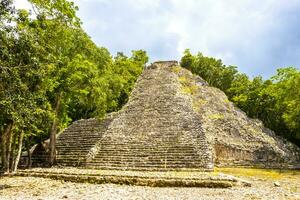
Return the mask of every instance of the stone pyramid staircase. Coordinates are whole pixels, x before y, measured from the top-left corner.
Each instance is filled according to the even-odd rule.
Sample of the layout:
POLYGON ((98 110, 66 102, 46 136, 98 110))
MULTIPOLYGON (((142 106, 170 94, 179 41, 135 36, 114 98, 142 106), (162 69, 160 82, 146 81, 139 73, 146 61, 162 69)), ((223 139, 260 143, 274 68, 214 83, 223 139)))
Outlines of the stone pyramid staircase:
POLYGON ((71 125, 62 133, 58 136, 57 141, 56 150, 57 148, 57 156, 56 160, 59 165, 78 166, 82 165, 85 161, 88 154, 90 150, 95 144, 99 140, 100 140, 103 134, 112 120, 108 117, 107 119, 100 121, 96 119, 86 119, 80 120, 75 122, 71 125))
POLYGON ((147 69, 139 79, 129 101, 118 114, 114 119, 101 139, 96 145, 97 149, 92 157, 87 162, 85 166, 104 169, 123 169, 146 170, 210 169, 212 168, 212 159, 205 135, 201 129, 201 123, 198 116, 193 111, 191 100, 182 95, 178 80, 170 71, 170 67, 157 66, 157 68, 147 69))

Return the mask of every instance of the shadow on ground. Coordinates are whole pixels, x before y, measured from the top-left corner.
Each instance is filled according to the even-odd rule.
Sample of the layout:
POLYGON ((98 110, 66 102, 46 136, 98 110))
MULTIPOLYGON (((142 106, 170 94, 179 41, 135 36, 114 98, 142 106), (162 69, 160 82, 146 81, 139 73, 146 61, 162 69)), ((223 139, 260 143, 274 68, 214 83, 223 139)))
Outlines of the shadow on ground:
POLYGON ((12 186, 5 184, 4 185, 0 185, 0 190, 2 190, 7 189, 12 187, 12 186))

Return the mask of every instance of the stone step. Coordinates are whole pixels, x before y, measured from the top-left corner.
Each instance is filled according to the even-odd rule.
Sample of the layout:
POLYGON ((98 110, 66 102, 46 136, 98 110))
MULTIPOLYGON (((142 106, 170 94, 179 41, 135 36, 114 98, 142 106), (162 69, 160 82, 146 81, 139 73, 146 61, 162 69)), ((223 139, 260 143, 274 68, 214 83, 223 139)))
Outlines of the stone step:
POLYGON ((60 137, 56 140, 58 141, 67 140, 82 140, 97 139, 101 139, 101 135, 91 135, 93 136, 89 135, 91 136, 81 135, 68 135, 60 137))
POLYGON ((64 147, 57 148, 58 152, 62 152, 66 151, 66 152, 70 151, 70 150, 75 152, 88 151, 92 148, 91 147, 85 148, 87 147, 79 147, 73 146, 75 147, 71 147, 63 148, 64 147))
POLYGON ((94 142, 98 142, 96 141, 101 140, 101 137, 99 136, 92 137, 82 136, 68 136, 70 137, 62 138, 58 138, 57 141, 63 141, 67 140, 68 142, 68 140, 73 141, 84 140, 82 141, 86 140, 87 141, 92 140, 94 142))
POLYGON ((81 132, 75 132, 73 133, 69 132, 65 132, 63 136, 62 134, 60 137, 57 138, 64 138, 73 137, 77 137, 81 136, 80 137, 84 136, 85 138, 94 137, 101 137, 101 132, 95 131, 88 131, 90 132, 89 135, 84 135, 87 133, 83 131, 79 131, 81 132))
POLYGON ((125 157, 123 158, 130 157, 144 158, 151 157, 162 157, 160 158, 169 157, 199 157, 199 154, 194 153, 190 154, 184 153, 167 153, 163 154, 155 153, 148 153, 144 152, 140 154, 133 154, 135 153, 129 154, 130 153, 126 154, 96 154, 95 158, 112 157, 121 157, 119 158, 125 157))
POLYGON ((95 141, 94 140, 96 139, 88 139, 86 140, 62 140, 57 142, 57 146, 62 146, 66 144, 78 144, 82 143, 85 144, 96 144, 96 142, 98 139, 95 141))
POLYGON ((117 141, 121 141, 121 143, 119 142, 120 144, 133 143, 145 143, 152 144, 153 142, 162 143, 166 143, 170 142, 175 143, 194 144, 194 142, 200 143, 203 142, 198 139, 193 142, 189 141, 190 138, 183 139, 181 138, 175 137, 173 138, 168 136, 162 137, 155 137, 152 136, 148 137, 137 137, 133 138, 129 137, 119 138, 108 138, 102 137, 101 142, 101 143, 106 144, 111 144, 111 142, 115 142, 110 140, 116 139, 114 140, 117 141))
MULTIPOLYGON (((200 159, 207 158, 207 156, 203 155, 201 155, 201 157, 197 154, 188 155, 184 154, 176 154, 156 155, 151 154, 147 155, 139 155, 133 154, 131 155, 114 155, 108 156, 110 155, 102 155, 104 156, 96 155, 98 156, 94 157, 94 160, 119 160, 131 160, 129 159, 136 160, 173 160, 171 159, 178 160, 190 160, 197 159, 202 158, 200 159)), ((86 154, 79 154, 71 153, 69 154, 60 154, 56 157, 63 158, 81 157, 85 157, 88 155, 86 154)))
POLYGON ((133 143, 115 144, 106 144, 101 142, 100 145, 104 147, 109 147, 111 148, 116 147, 120 147, 125 148, 123 147, 132 148, 158 148, 156 147, 165 148, 188 148, 192 149, 196 147, 189 144, 171 143, 170 144, 166 143, 155 143, 151 145, 152 144, 146 143, 145 144, 139 143, 133 143))
POLYGON ((90 152, 88 151, 82 151, 78 152, 68 151, 58 151, 57 155, 60 156, 65 156, 63 155, 70 156, 85 155, 86 155, 90 152))
POLYGON ((84 141, 89 142, 95 143, 99 141, 100 140, 102 139, 100 138, 84 138, 84 136, 80 137, 82 138, 73 138, 75 137, 67 138, 62 138, 57 140, 57 143, 73 142, 79 141, 77 142, 79 142, 83 141, 84 143, 84 141))
POLYGON ((80 154, 81 153, 86 153, 90 151, 90 148, 77 148, 73 147, 75 148, 57 148, 58 155, 59 154, 67 152, 72 152, 80 154))
POLYGON ((167 157, 163 156, 161 158, 160 156, 149 158, 136 157, 132 156, 128 157, 120 157, 116 156, 115 158, 111 157, 97 157, 93 158, 93 161, 104 161, 102 162, 111 161, 129 161, 134 160, 134 161, 138 160, 147 162, 150 161, 170 161, 174 160, 187 162, 192 161, 201 160, 205 160, 210 159, 210 157, 206 155, 207 156, 203 155, 200 157, 201 156, 190 157, 192 158, 187 158, 172 156, 167 157))
POLYGON ((66 129, 64 130, 66 131, 70 130, 85 129, 102 129, 104 128, 104 124, 73 124, 66 129))
MULTIPOLYGON (((197 154, 197 151, 195 149, 191 148, 153 148, 153 149, 141 147, 142 148, 132 148, 128 149, 110 148, 100 149, 98 153, 96 154, 105 154, 111 153, 113 154, 126 153, 133 154, 131 153, 144 154, 142 153, 150 154, 148 153, 152 154, 156 153, 159 154, 178 153, 180 154, 193 153, 197 154)), ((77 152, 85 152, 89 151, 92 147, 94 145, 88 145, 78 146, 74 145, 76 146, 57 146, 58 152, 66 152, 70 151, 77 152)))
POLYGON ((159 158, 155 159, 140 159, 140 160, 135 158, 119 159, 101 159, 97 158, 95 159, 94 159, 90 162, 119 162, 128 163, 132 162, 149 163, 153 163, 157 162, 161 163, 170 162, 178 162, 182 163, 193 162, 201 162, 205 159, 201 158, 185 159, 168 158, 170 159, 159 158))
POLYGON ((115 148, 117 149, 101 149, 96 153, 98 154, 102 154, 111 153, 115 154, 115 153, 119 154, 120 153, 128 153, 133 154, 131 153, 142 154, 152 154, 156 153, 158 154, 175 153, 196 153, 196 150, 192 149, 157 149, 142 149, 144 148, 136 149, 119 149, 115 148))
POLYGON ((85 142, 94 143, 94 144, 102 138, 88 138, 80 139, 68 138, 70 139, 66 138, 68 139, 61 139, 57 140, 57 144, 68 143, 83 142, 85 142))
POLYGON ((70 129, 74 128, 77 127, 75 128, 82 127, 88 127, 90 128, 94 126, 101 127, 105 126, 105 124, 100 122, 99 124, 99 122, 91 123, 76 123, 76 122, 72 124, 71 125, 69 128, 70 129))
POLYGON ((78 149, 74 149, 76 148, 72 149, 73 148, 69 149, 71 148, 67 149, 63 149, 57 148, 58 154, 66 153, 73 152, 76 154, 81 153, 86 153, 90 151, 90 148, 86 148, 85 150, 84 148, 78 149))
POLYGON ((67 145, 73 145, 73 146, 82 144, 86 145, 84 144, 91 145, 91 144, 95 145, 95 142, 91 141, 61 141, 55 146, 62 147, 63 147, 67 145))
POLYGON ((102 144, 98 146, 104 147, 102 148, 105 149, 115 149, 116 147, 124 149, 158 149, 156 148, 163 149, 195 149, 195 147, 190 145, 157 145, 156 146, 144 145, 130 144, 124 145, 106 145, 102 144))
POLYGON ((80 152, 85 151, 83 152, 89 151, 92 147, 91 145, 89 148, 85 147, 71 147, 61 148, 57 148, 57 151, 60 152, 70 152, 68 151, 80 152))
POLYGON ((110 164, 116 164, 129 165, 133 165, 137 164, 142 165, 150 165, 154 164, 165 165, 175 165, 179 164, 181 165, 196 164, 200 164, 204 161, 200 160, 151 160, 147 161, 141 160, 110 160, 112 161, 104 160, 94 160, 90 162, 93 163, 102 163, 103 165, 110 164))
POLYGON ((89 142, 80 142, 82 143, 78 142, 72 142, 74 143, 70 142, 66 142, 62 143, 62 142, 58 144, 55 146, 59 148, 62 147, 60 148, 69 147, 73 147, 80 146, 85 147, 87 144, 87 146, 91 146, 95 145, 95 143, 89 142))
POLYGON ((77 162, 75 161, 79 161, 86 160, 86 157, 84 156, 80 157, 57 157, 56 160, 61 161, 70 161, 71 160, 77 162))
MULTIPOLYGON (((205 169, 205 166, 201 167, 175 167, 177 168, 171 167, 146 167, 148 166, 140 167, 132 167, 126 166, 128 167, 112 166, 99 166, 101 165, 95 166, 89 164, 91 163, 87 163, 87 164, 80 165, 81 167, 93 169, 102 170, 115 170, 138 171, 212 171, 208 169, 205 169)), ((70 165, 69 165, 67 166, 72 166, 70 165)))
MULTIPOLYGON (((120 148, 120 150, 135 149, 137 150, 142 149, 159 149, 170 150, 174 149, 183 150, 187 149, 191 150, 195 150, 195 147, 193 146, 175 146, 177 145, 169 146, 154 146, 136 145, 127 145, 129 146, 123 145, 122 146, 116 145, 103 145, 101 144, 102 149, 110 150, 115 150, 116 148, 120 148)), ((73 148, 73 146, 67 146, 67 144, 57 144, 56 146, 58 147, 73 148)), ((90 143, 81 143, 84 144, 83 146, 86 144, 92 144, 90 143)), ((75 143, 71 143, 75 145, 76 147, 75 143)), ((81 144, 80 146, 82 146, 81 144)))
MULTIPOLYGON (((68 181, 83 183, 101 184, 105 183, 118 184, 125 185, 123 184, 140 186, 165 187, 199 187, 222 188, 227 188, 235 186, 242 185, 240 179, 231 176, 227 177, 216 175, 211 174, 205 175, 207 174, 201 175, 204 173, 202 169, 198 176, 192 178, 180 176, 170 177, 161 172, 151 172, 149 177, 146 171, 143 175, 138 174, 122 175, 113 173, 109 175, 103 174, 97 174, 96 176, 87 172, 73 173, 68 173, 60 172, 58 173, 50 171, 51 172, 45 172, 22 170, 18 170, 18 173, 14 174, 17 176, 22 176, 26 177, 29 176, 45 178, 51 178, 55 180, 68 181)), ((191 171, 195 172, 201 170, 195 169, 188 169, 185 171, 191 171)), ((148 167, 147 171, 154 171, 156 169, 149 169, 148 167)), ((165 169, 161 167, 160 171, 165 171, 165 169)), ((167 171, 175 171, 171 169, 167 169, 167 171)), ((246 184, 243 185, 246 186, 246 184)))
POLYGON ((76 128, 78 129, 71 129, 65 130, 64 134, 58 136, 60 137, 71 135, 84 135, 84 133, 89 132, 94 135, 100 134, 100 133, 104 131, 99 128, 87 129, 82 129, 76 128))
POLYGON ((144 149, 146 150, 132 151, 100 151, 95 155, 119 155, 128 156, 132 155, 141 156, 147 156, 156 154, 159 155, 167 155, 171 154, 178 155, 182 154, 185 155, 197 155, 198 153, 194 151, 164 151, 154 150, 150 150, 144 149))
MULTIPOLYGON (((99 153, 95 155, 95 158, 101 158, 105 157, 112 158, 116 157, 121 158, 132 157, 143 158, 159 157, 163 158, 165 157, 169 157, 186 158, 197 157, 201 156, 197 153, 195 152, 162 152, 147 152, 143 151, 145 152, 113 152, 99 153)), ((60 156, 71 156, 84 155, 88 154, 89 151, 59 151, 58 154, 60 156)), ((201 157, 207 157, 205 156, 209 154, 203 153, 202 152, 201 157)))
POLYGON ((90 151, 90 148, 77 148, 73 147, 75 148, 57 148, 57 149, 59 153, 62 152, 70 152, 71 151, 75 153, 86 152, 90 151))
POLYGON ((72 136, 66 136, 57 138, 57 140, 58 142, 63 141, 76 141, 81 140, 86 141, 93 140, 91 141, 96 142, 101 139, 101 136, 86 136, 82 135, 84 136, 74 135, 75 136, 70 135, 72 136))
POLYGON ((100 122, 88 123, 75 123, 77 122, 73 123, 69 128, 71 129, 72 128, 85 127, 89 127, 90 129, 91 125, 93 127, 102 127, 106 124, 100 122))
MULTIPOLYGON (((179 147, 187 147, 193 148, 194 145, 195 146, 196 145, 189 142, 181 142, 175 141, 177 142, 171 141, 172 142, 160 141, 156 141, 148 140, 142 141, 144 140, 134 141, 124 141, 121 143, 117 143, 107 142, 102 140, 98 142, 105 146, 128 146, 129 144, 133 146, 145 146, 150 147, 163 146, 170 147, 168 146, 179 147), (193 145, 192 147, 191 146, 192 145, 193 145)), ((202 143, 200 142, 196 144, 200 145, 202 143)))
MULTIPOLYGON (((193 155, 187 156, 184 154, 178 154, 174 155, 170 154, 168 155, 159 155, 155 156, 151 155, 144 156, 138 155, 124 155, 106 156, 108 155, 100 156, 97 155, 97 156, 92 159, 95 160, 101 160, 105 161, 116 160, 151 160, 149 161, 156 160, 190 160, 205 159, 210 157, 207 155, 200 155, 202 156, 197 155, 193 155)), ((86 154, 59 154, 57 157, 61 159, 76 158, 84 158, 88 155, 86 154)))
MULTIPOLYGON (((164 158, 172 157, 181 158, 190 158, 199 157, 199 154, 195 153, 193 153, 189 154, 180 152, 174 153, 167 153, 163 154, 153 153, 147 153, 143 152, 139 154, 133 154, 135 153, 129 154, 110 154, 112 155, 106 154, 98 154, 94 157, 97 158, 105 158, 105 157, 109 158, 113 158, 117 157, 120 158, 135 157, 139 159, 149 158, 157 158, 155 157, 164 158)), ((204 155, 206 154, 201 154, 204 155)))
POLYGON ((89 153, 87 152, 80 153, 66 152, 59 152, 57 155, 57 157, 72 157, 85 156, 89 153))
MULTIPOLYGON (((102 127, 102 129, 99 127, 92 128, 94 127, 86 128, 82 128, 76 127, 78 128, 70 129, 65 130, 63 135, 65 134, 69 135, 76 134, 76 135, 78 134, 82 134, 87 131, 88 131, 92 134, 98 134, 103 131, 104 131, 102 127)), ((62 136, 61 134, 60 136, 62 136)))
POLYGON ((81 143, 85 143, 96 144, 96 142, 100 139, 83 139, 77 140, 66 139, 62 140, 58 140, 57 142, 57 146, 61 146, 65 144, 70 144, 81 143))
MULTIPOLYGON (((93 165, 97 166, 101 165, 105 166, 110 165, 116 165, 116 166, 120 165, 125 166, 130 165, 141 166, 139 167, 146 166, 152 166, 173 165, 184 165, 199 165, 203 162, 200 160, 191 160, 190 162, 184 161, 186 162, 176 160, 172 161, 166 161, 168 162, 162 161, 158 161, 144 162, 136 160, 115 161, 108 161, 94 160, 87 163, 89 165, 93 165)), ((70 158, 66 159, 61 159, 59 158, 57 159, 58 163, 80 163, 83 161, 85 161, 85 159, 70 158)))
POLYGON ((59 156, 72 156, 83 155, 87 155, 89 151, 74 152, 70 151, 60 151, 56 154, 59 156))
POLYGON ((57 155, 57 157, 55 158, 60 159, 70 159, 68 158, 73 159, 85 158, 86 156, 86 154, 78 155, 72 155, 65 154, 61 155, 57 155))
MULTIPOLYGON (((147 161, 139 160, 110 160, 112 161, 104 160, 96 160, 90 161, 90 163, 94 163, 95 165, 99 165, 99 164, 103 165, 110 164, 130 165, 134 165, 137 164, 146 166, 147 165, 153 165, 151 164, 158 165, 178 165, 176 164, 183 165, 196 164, 198 165, 204 162, 203 161, 203 160, 179 160, 173 159, 175 160, 151 160, 147 161)), ((86 160, 86 158, 82 157, 84 158, 76 158, 78 159, 72 158, 74 159, 68 158, 58 158, 57 161, 59 163, 76 162, 74 163, 81 162, 85 162, 86 160)))
POLYGON ((83 154, 76 154, 72 153, 68 154, 64 153, 66 154, 59 154, 58 153, 57 158, 71 158, 86 157, 87 155, 87 153, 83 154))
POLYGON ((86 166, 101 168, 108 168, 108 169, 112 167, 117 169, 124 168, 155 168, 159 169, 168 168, 172 169, 185 168, 199 168, 204 167, 204 165, 200 163, 194 164, 187 163, 181 164, 162 164, 164 163, 157 164, 153 163, 149 164, 139 163, 129 164, 111 163, 86 163, 85 167, 86 166))
POLYGON ((82 163, 86 161, 86 159, 69 159, 71 158, 67 159, 62 159, 58 158, 56 161, 58 162, 56 163, 71 163, 69 164, 74 163, 78 163, 76 164, 81 163, 82 163))
POLYGON ((192 155, 198 155, 198 152, 194 151, 195 150, 187 151, 180 151, 172 150, 174 151, 157 150, 153 150, 145 149, 142 151, 139 150, 135 151, 114 151, 103 151, 101 150, 97 152, 96 156, 99 155, 107 155, 112 154, 113 156, 116 155, 128 156, 133 155, 146 157, 147 156, 164 155, 181 155, 181 154, 189 156, 192 155))
MULTIPOLYGON (((178 157, 189 156, 199 157, 199 155, 198 153, 190 152, 170 152, 166 153, 156 152, 144 152, 136 153, 134 152, 130 153, 131 152, 126 153, 122 153, 114 152, 116 153, 110 152, 112 153, 99 153, 94 156, 95 158, 110 157, 141 157, 139 158, 152 157, 154 156, 159 157, 178 157)), ((201 154, 204 155, 206 154, 201 154)))

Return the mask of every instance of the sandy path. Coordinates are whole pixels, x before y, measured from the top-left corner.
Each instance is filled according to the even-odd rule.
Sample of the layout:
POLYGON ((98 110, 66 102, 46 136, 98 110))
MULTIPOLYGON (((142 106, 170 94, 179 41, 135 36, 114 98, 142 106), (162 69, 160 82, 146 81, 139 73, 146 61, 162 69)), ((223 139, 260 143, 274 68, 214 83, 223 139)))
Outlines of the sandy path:
POLYGON ((229 189, 190 188, 157 188, 134 186, 119 185, 107 184, 97 185, 85 183, 73 183, 41 178, 27 177, 5 177, 0 179, 0 200, 54 200, 61 199, 84 200, 103 199, 107 200, 130 199, 151 199, 155 200, 162 199, 171 200, 175 199, 208 200, 219 200, 250 199, 254 200, 261 199, 280 199, 300 200, 300 182, 296 179, 283 179, 280 181, 281 187, 275 187, 273 182, 265 180, 252 180, 252 187, 236 187, 229 189))

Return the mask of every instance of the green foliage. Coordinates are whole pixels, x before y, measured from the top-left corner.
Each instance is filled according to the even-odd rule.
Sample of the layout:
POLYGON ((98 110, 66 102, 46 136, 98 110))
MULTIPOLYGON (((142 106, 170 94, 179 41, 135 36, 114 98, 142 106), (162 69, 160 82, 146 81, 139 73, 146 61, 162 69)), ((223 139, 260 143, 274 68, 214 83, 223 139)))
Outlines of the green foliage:
POLYGON ((58 21, 62 23, 66 24, 70 26, 72 25, 79 26, 80 24, 80 19, 76 16, 76 12, 78 8, 72 1, 60 0, 29 0, 35 7, 34 11, 38 16, 39 19, 48 19, 58 21))
POLYGON ((146 63, 148 62, 148 57, 145 51, 141 50, 137 51, 132 51, 132 57, 128 58, 121 53, 118 53, 116 57, 114 58, 109 76, 108 75, 107 79, 109 83, 108 91, 110 91, 109 102, 109 111, 115 111, 120 109, 127 101, 129 97, 131 91, 137 78, 142 72, 146 63))
POLYGON ((272 77, 274 84, 270 85, 268 89, 268 93, 270 93, 275 100, 275 109, 281 112, 281 116, 285 124, 291 132, 293 137, 300 140, 300 71, 294 68, 290 67, 286 68, 278 69, 276 75, 272 77))
POLYGON ((231 101, 232 101, 240 108, 247 113, 248 116, 262 120, 265 125, 276 132, 278 134, 300 145, 300 71, 291 67, 278 69, 277 74, 269 80, 264 80, 259 76, 251 80, 244 74, 240 73, 236 70, 236 67, 223 65, 221 60, 217 60, 213 58, 203 56, 202 54, 192 55, 189 50, 186 50, 181 60, 181 66, 186 68, 205 79, 211 86, 217 87, 225 92, 231 101))
POLYGON ((132 51, 132 57, 127 57, 120 53, 113 59, 107 49, 96 46, 87 34, 80 28, 80 20, 76 15, 77 8, 73 2, 65 0, 29 0, 34 10, 15 10, 11 0, 5 0, 0 3, 0 111, 0 133, 2 134, 9 123, 13 122, 14 126, 13 131, 16 135, 21 132, 25 133, 25 144, 29 147, 34 143, 42 141, 48 138, 54 121, 57 121, 57 130, 62 130, 71 122, 82 118, 103 117, 105 113, 118 110, 125 104, 136 80, 143 70, 148 58, 146 52, 141 50, 132 51))
POLYGON ((225 91, 229 89, 237 71, 235 66, 225 66, 222 62, 221 60, 217 60, 213 58, 203 56, 201 53, 196 54, 198 55, 193 56, 188 49, 184 51, 184 55, 181 60, 181 66, 188 69, 194 73, 199 75, 203 78, 211 85, 219 88, 225 91))

